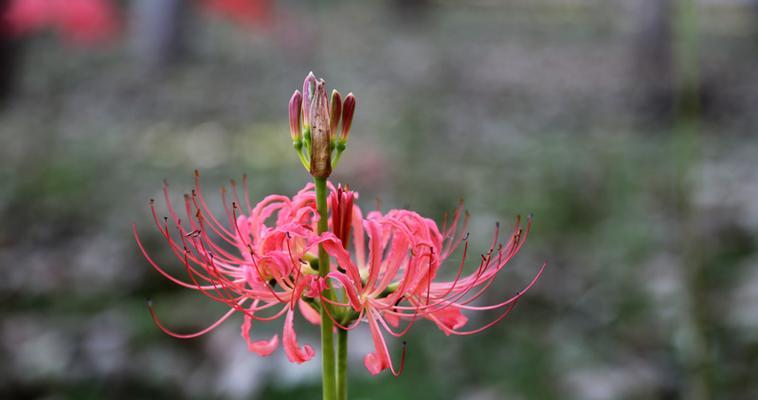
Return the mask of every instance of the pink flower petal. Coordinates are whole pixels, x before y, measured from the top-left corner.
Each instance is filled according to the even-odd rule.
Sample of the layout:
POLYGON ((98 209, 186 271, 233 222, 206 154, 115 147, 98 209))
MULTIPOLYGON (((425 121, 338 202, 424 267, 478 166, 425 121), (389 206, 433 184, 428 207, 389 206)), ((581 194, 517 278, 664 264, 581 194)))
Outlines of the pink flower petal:
POLYGON ((287 357, 290 362, 297 363, 299 364, 307 361, 313 358, 315 354, 314 349, 308 345, 304 345, 302 348, 298 345, 293 323, 294 314, 291 308, 287 313, 285 319, 283 335, 283 346, 287 357))
MULTIPOLYGON (((271 355, 278 346, 278 335, 276 334, 269 340, 252 341, 250 337, 250 330, 252 326, 252 317, 246 314, 244 317, 243 323, 241 329, 241 335, 246 341, 249 350, 265 357, 271 355)), ((257 300, 251 307, 251 311, 257 304, 257 300)))
POLYGON ((429 313, 429 318, 447 335, 451 335, 451 330, 456 330, 461 328, 468 322, 468 318, 464 315, 461 312, 457 307, 449 306, 443 309, 429 313))
POLYGON ((300 308, 301 313, 306 320, 315 325, 320 325, 321 321, 320 314, 315 310, 307 303, 303 300, 299 298, 298 304, 299 310, 300 308))

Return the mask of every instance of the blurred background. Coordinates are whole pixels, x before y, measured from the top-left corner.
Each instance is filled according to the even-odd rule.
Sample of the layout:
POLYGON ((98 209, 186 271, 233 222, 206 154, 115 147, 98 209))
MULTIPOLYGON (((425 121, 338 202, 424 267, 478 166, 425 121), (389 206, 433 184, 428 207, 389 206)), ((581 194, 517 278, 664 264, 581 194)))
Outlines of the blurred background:
MULTIPOLYGON (((544 260, 550 264, 545 276, 502 324, 473 337, 446 337, 430 323, 418 323, 408 336, 408 366, 402 377, 370 376, 361 363, 370 343, 367 329, 351 334, 351 399, 758 399, 758 136, 758 2, 746 0, 477 0, 463 3, 446 0, 325 1, 239 0, 0 0, 0 399, 317 399, 320 394, 319 361, 290 365, 280 350, 266 360, 246 351, 238 315, 199 340, 179 341, 162 334, 152 323, 144 301, 151 296, 164 322, 179 331, 198 330, 214 320, 224 308, 159 276, 140 255, 130 232, 134 222, 155 257, 176 270, 182 268, 151 224, 147 199, 159 196, 164 177, 177 197, 191 188, 194 168, 200 170, 212 207, 224 212, 214 189, 247 172, 254 201, 270 193, 293 194, 309 180, 293 153, 288 133, 287 100, 310 69, 340 91, 356 93, 358 106, 348 149, 333 179, 358 190, 363 208, 409 207, 438 220, 463 197, 472 216, 472 269, 486 247, 495 221, 510 222, 519 214, 535 213, 534 227, 525 247, 486 296, 493 302, 525 286, 544 260)), ((318 331, 300 319, 299 340, 318 346, 318 331)), ((261 337, 281 330, 280 322, 255 326, 261 337)), ((475 315, 471 326, 487 322, 487 316, 475 315)))

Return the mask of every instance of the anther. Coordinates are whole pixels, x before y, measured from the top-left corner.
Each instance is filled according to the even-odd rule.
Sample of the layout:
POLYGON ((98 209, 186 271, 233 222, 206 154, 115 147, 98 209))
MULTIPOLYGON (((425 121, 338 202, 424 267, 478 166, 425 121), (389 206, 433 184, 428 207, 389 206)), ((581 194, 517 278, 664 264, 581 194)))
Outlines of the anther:
POLYGON ((202 231, 198 229, 196 230, 195 230, 186 234, 185 237, 196 237, 200 236, 201 232, 202 231))

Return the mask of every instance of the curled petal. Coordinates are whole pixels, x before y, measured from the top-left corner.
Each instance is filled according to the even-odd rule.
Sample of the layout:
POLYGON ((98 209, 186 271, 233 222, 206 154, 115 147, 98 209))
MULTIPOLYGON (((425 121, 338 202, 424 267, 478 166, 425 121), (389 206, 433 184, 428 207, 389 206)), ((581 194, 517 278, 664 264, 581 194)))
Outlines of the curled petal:
POLYGON ((403 348, 403 352, 401 360, 401 364, 398 370, 393 367, 386 343, 379 329, 378 323, 372 313, 368 313, 368 322, 375 347, 375 351, 366 355, 364 358, 364 364, 368 371, 374 376, 385 369, 389 368, 393 375, 398 376, 401 374, 404 368, 405 358, 405 343, 403 348))
POLYGON ((298 345, 293 322, 294 314, 291 308, 287 313, 285 319, 283 335, 283 346, 287 357, 290 362, 297 363, 299 364, 307 361, 313 358, 315 354, 314 350, 311 346, 307 345, 302 346, 302 348, 298 345))
POLYGON ((400 319, 397 315, 389 314, 391 313, 387 313, 383 315, 383 317, 387 323, 391 326, 396 328, 400 326, 400 319))
POLYGON ((332 271, 327 276, 331 278, 335 279, 340 282, 341 286, 344 288, 347 299, 349 303, 355 311, 359 311, 362 307, 358 296, 358 290, 352 280, 346 276, 346 275, 336 271, 332 271))
POLYGON ((368 353, 364 358, 364 364, 368 371, 373 375, 377 375, 383 370, 387 368, 385 361, 375 353, 368 353))
POLYGON ((278 346, 279 341, 277 333, 271 339, 267 340, 252 341, 250 337, 250 331, 252 324, 252 311, 255 305, 252 305, 250 313, 251 315, 245 314, 243 323, 241 329, 241 335, 246 341, 249 350, 265 357, 271 355, 278 346))
POLYGON ((468 318, 464 315, 461 312, 457 307, 449 306, 440 310, 431 312, 428 317, 430 319, 448 336, 451 334, 451 330, 456 330, 461 328, 468 322, 468 318))

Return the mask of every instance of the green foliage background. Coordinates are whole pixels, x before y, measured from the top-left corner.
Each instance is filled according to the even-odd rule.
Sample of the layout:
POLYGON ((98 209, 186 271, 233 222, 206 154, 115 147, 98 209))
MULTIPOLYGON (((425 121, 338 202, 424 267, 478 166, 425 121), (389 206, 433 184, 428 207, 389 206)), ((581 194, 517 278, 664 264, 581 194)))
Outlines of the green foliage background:
MULTIPOLYGON (((743 5, 717 1, 699 7, 697 62, 704 105, 695 128, 685 128, 675 112, 656 116, 645 111, 654 104, 636 66, 654 61, 641 59, 632 2, 568 1, 431 3, 417 10, 398 6, 397 2, 328 2, 316 7, 278 2, 283 17, 268 28, 244 29, 222 20, 197 15, 184 57, 160 71, 147 71, 134 60, 127 39, 94 50, 63 46, 51 35, 27 39, 15 93, 0 112, 0 387, 2 398, 91 399, 318 398, 318 363, 290 366, 279 352, 267 360, 248 353, 239 334, 240 316, 197 341, 175 341, 154 327, 144 304, 149 296, 170 326, 189 331, 202 327, 222 311, 217 305, 160 277, 139 254, 130 232, 134 222, 159 260, 180 269, 151 225, 146 199, 158 196, 164 177, 177 197, 191 188, 192 170, 200 169, 207 193, 247 172, 254 201, 270 193, 292 194, 309 180, 289 146, 286 103, 311 68, 333 88, 357 94, 358 106, 348 150, 333 180, 351 184, 364 208, 410 207, 437 220, 463 197, 472 216, 472 261, 485 249, 495 221, 510 222, 517 215, 535 214, 534 229, 524 249, 486 297, 492 302, 520 289, 546 260, 550 269, 505 322, 479 335, 447 338, 431 324, 421 323, 410 332, 407 370, 400 378, 368 375, 360 359, 368 344, 367 330, 351 335, 351 399, 642 399, 703 398, 748 399, 758 397, 755 372, 758 367, 758 247, 756 100, 755 16, 743 5)), ((317 345, 317 331, 300 319, 300 340, 317 345)), ((278 331, 280 323, 256 325, 260 336, 278 331)), ((474 316, 471 324, 486 322, 485 316, 474 316)))

